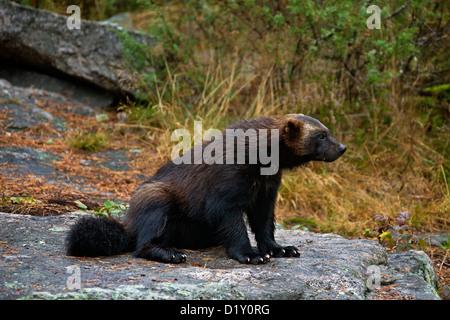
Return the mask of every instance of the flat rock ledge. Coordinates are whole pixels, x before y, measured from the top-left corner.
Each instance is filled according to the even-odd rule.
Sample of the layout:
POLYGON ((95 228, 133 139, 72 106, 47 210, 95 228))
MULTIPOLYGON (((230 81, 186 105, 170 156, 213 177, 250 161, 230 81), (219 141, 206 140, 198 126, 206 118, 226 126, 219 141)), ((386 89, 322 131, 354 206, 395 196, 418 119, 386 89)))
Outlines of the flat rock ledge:
POLYGON ((40 217, 0 213, 0 299, 102 299, 207 300, 270 299, 274 300, 315 299, 351 300, 356 299, 370 300, 379 299, 440 299, 436 292, 437 278, 431 261, 423 251, 416 251, 388 254, 378 242, 367 240, 348 240, 335 234, 319 234, 301 231, 276 230, 276 238, 279 243, 297 246, 301 252, 301 258, 289 258, 273 259, 266 265, 243 265, 227 258, 222 247, 196 251, 185 250, 188 256, 187 262, 180 265, 159 263, 136 258, 129 254, 117 256, 96 258, 79 258, 65 255, 64 240, 69 227, 87 213, 76 212, 58 216, 40 217))

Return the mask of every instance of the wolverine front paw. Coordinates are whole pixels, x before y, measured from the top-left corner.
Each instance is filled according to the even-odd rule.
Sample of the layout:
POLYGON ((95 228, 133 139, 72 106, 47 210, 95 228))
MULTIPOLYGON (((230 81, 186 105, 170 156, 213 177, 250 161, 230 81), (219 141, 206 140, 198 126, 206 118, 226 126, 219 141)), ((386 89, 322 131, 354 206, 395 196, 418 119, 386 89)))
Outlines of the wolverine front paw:
POLYGON ((284 247, 278 246, 280 247, 275 247, 270 249, 268 252, 269 255, 276 258, 285 257, 300 257, 300 254, 299 249, 293 246, 288 246, 284 247))
POLYGON ((254 265, 261 264, 265 264, 269 262, 271 257, 267 254, 260 255, 262 254, 251 253, 253 254, 239 254, 229 257, 237 261, 244 264, 256 264, 254 265))
POLYGON ((249 264, 265 264, 269 262, 270 260, 270 256, 267 254, 264 255, 256 254, 255 255, 244 257, 244 259, 242 259, 238 262, 249 264))

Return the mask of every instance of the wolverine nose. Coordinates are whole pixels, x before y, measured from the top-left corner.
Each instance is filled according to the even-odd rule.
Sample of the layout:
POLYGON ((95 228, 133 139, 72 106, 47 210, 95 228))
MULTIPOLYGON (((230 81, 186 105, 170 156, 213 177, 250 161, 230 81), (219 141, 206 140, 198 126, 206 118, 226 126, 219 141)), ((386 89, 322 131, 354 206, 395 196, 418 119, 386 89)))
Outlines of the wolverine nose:
POLYGON ((346 146, 342 144, 340 144, 339 149, 339 153, 340 151, 341 155, 345 153, 346 149, 346 146))

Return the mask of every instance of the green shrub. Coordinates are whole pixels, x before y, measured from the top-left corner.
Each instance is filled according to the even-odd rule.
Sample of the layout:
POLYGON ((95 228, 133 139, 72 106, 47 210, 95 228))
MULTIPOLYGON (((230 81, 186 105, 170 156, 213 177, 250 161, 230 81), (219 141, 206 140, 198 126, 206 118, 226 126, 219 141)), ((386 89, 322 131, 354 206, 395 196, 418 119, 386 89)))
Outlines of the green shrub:
POLYGON ((104 148, 109 143, 109 138, 107 134, 103 132, 78 132, 71 135, 68 139, 68 144, 70 148, 75 149, 92 152, 98 151, 104 148))

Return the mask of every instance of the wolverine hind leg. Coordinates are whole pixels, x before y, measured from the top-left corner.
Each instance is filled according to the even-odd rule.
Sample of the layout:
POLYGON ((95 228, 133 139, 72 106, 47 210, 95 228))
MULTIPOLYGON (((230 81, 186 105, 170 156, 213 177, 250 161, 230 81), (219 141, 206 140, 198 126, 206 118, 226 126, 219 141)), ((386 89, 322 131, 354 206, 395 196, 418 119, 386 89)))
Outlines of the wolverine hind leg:
POLYGON ((138 221, 136 225, 138 230, 136 245, 136 249, 134 253, 136 257, 144 258, 149 260, 156 261, 174 263, 180 263, 185 262, 186 256, 183 252, 177 249, 173 246, 174 242, 173 240, 177 238, 176 231, 176 226, 170 218, 171 214, 170 209, 171 205, 160 205, 159 207, 149 206, 137 217, 138 221))
POLYGON ((198 216, 189 214, 186 209, 180 208, 173 188, 168 184, 161 182, 151 182, 142 185, 137 191, 130 203, 130 208, 125 223, 133 236, 135 247, 134 255, 138 257, 161 262, 181 263, 186 260, 186 255, 177 248, 198 249, 212 246, 218 244, 216 236, 207 222, 203 221, 198 216))
POLYGON ((180 263, 186 261, 186 255, 181 251, 175 248, 171 240, 176 236, 173 223, 177 215, 177 207, 170 191, 170 186, 162 182, 149 182, 142 185, 138 188, 130 203, 130 207, 125 222, 126 225, 133 237, 135 247, 134 256, 150 260, 164 262, 180 263))
POLYGON ((135 256, 161 262, 180 263, 185 262, 186 256, 183 251, 176 248, 194 249, 198 249, 210 247, 219 244, 215 234, 209 231, 210 229, 206 224, 198 223, 177 216, 170 218, 169 215, 161 212, 162 208, 157 211, 153 211, 153 216, 156 220, 147 219, 140 231, 140 238, 135 252, 135 256))
POLYGON ((135 251, 135 256, 137 257, 144 258, 149 260, 156 261, 171 263, 182 263, 186 261, 186 254, 178 249, 171 247, 166 247, 161 245, 153 244, 150 240, 135 251))

